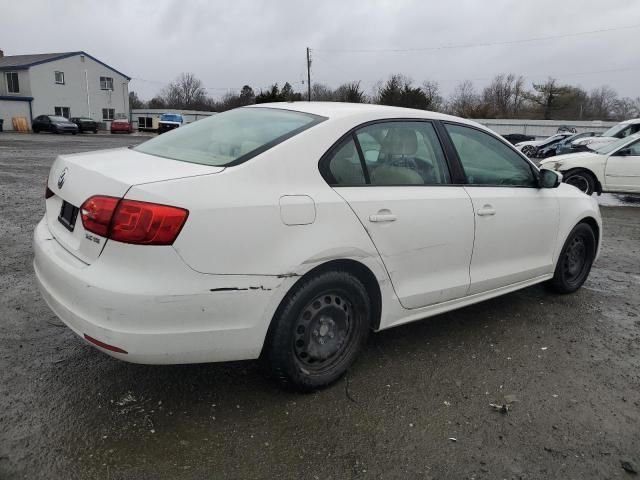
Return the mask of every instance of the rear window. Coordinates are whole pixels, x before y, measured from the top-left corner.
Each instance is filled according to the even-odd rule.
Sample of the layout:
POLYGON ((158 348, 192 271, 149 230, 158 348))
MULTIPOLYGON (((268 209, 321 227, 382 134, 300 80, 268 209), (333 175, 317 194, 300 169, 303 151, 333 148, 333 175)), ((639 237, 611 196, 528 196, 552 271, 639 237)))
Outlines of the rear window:
POLYGON ((324 117, 288 110, 260 107, 241 108, 217 114, 164 134, 137 146, 135 150, 145 153, 187 162, 215 166, 229 166, 239 164, 297 134, 323 121, 324 117))

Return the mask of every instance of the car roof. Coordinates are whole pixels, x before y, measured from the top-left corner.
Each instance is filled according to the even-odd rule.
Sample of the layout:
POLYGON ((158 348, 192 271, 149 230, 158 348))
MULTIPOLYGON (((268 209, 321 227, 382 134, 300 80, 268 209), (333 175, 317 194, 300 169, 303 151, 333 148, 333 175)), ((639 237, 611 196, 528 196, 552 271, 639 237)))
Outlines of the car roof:
POLYGON ((482 126, 476 122, 458 117, 431 111, 374 104, 331 102, 311 102, 302 101, 298 102, 277 102, 251 105, 243 108, 274 108, 302 112, 322 116, 331 119, 355 117, 361 119, 368 116, 370 120, 394 118, 414 118, 438 120, 450 120, 475 126, 479 126, 486 130, 486 127, 482 126))
POLYGON ((623 121, 619 122, 619 124, 627 124, 640 123, 640 118, 633 118, 635 119, 630 119, 623 121))

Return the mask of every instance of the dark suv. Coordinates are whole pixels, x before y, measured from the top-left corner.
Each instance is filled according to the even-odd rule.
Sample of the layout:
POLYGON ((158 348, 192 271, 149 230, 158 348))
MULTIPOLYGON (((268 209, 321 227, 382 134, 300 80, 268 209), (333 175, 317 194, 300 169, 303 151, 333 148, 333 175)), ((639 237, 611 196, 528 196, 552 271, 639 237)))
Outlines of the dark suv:
POLYGON ((92 119, 84 117, 73 117, 69 120, 77 125, 80 133, 90 131, 97 134, 98 128, 98 123, 92 119))

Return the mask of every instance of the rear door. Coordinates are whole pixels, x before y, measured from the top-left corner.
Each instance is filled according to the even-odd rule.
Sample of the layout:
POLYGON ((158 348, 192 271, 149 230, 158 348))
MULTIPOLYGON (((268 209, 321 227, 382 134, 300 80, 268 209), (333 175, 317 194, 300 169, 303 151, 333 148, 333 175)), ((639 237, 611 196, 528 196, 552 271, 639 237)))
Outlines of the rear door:
POLYGON ((454 185, 437 133, 432 123, 417 121, 388 121, 375 123, 356 130, 323 159, 323 175, 335 189, 348 203, 372 239, 390 276, 392 284, 402 306, 409 309, 418 308, 465 296, 469 283, 469 266, 473 244, 474 224, 471 201, 463 187, 454 185))
POLYGON ((482 130, 453 123, 444 123, 466 176, 467 183, 465 187, 471 198, 475 215, 475 239, 470 271, 470 285, 469 294, 479 293, 535 278, 553 271, 553 257, 559 222, 559 209, 555 190, 538 188, 537 176, 531 164, 498 138, 482 130))
POLYGON ((607 190, 627 192, 640 192, 640 139, 634 143, 616 152, 608 158, 605 169, 605 182, 607 190))

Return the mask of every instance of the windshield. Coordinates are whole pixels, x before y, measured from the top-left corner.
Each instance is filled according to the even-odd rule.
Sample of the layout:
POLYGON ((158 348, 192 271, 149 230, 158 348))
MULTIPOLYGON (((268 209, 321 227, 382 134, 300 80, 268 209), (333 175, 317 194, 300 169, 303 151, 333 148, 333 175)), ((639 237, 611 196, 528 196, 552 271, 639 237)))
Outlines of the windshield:
POLYGON ((177 122, 181 123, 183 120, 181 115, 173 114, 164 114, 160 116, 160 121, 166 121, 177 122))
POLYGON ((597 153, 606 155, 612 153, 612 152, 628 143, 632 142, 640 138, 640 134, 636 134, 631 136, 620 139, 606 144, 594 150, 597 153))
POLYGON ((215 166, 228 166, 240 163, 313 126, 326 119, 315 115, 280 109, 252 107, 227 111, 173 130, 137 146, 135 150, 145 153, 187 162, 215 166))
POLYGON ((619 124, 615 125, 607 130, 603 133, 602 134, 603 137, 614 137, 621 131, 630 125, 626 123, 622 123, 624 124, 619 124))
POLYGON ((49 119, 54 122, 69 122, 69 120, 67 118, 59 116, 50 116, 49 119))

